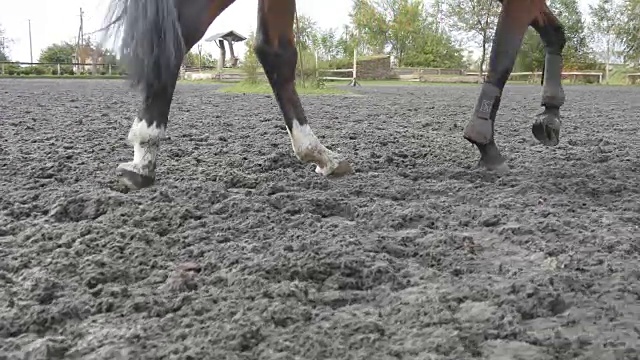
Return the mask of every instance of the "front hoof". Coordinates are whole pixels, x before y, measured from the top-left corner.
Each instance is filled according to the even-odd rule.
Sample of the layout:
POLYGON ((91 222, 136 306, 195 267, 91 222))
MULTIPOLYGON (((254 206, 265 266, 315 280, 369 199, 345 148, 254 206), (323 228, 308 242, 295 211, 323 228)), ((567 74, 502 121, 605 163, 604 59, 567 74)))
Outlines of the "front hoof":
POLYGON ((541 113, 532 126, 532 132, 535 138, 542 144, 546 146, 555 146, 559 144, 559 139, 561 126, 561 122, 559 118, 559 113, 545 110, 545 112, 541 113))
POLYGON ((121 183, 123 184, 131 190, 138 190, 152 186, 155 182, 155 178, 151 176, 141 174, 131 169, 127 168, 127 164, 122 164, 116 169, 116 174, 121 183))
POLYGON ((341 177, 347 175, 353 174, 354 171, 350 163, 346 160, 341 160, 338 164, 332 171, 328 171, 327 169, 323 169, 318 166, 316 168, 316 173, 318 173, 328 177, 341 177))

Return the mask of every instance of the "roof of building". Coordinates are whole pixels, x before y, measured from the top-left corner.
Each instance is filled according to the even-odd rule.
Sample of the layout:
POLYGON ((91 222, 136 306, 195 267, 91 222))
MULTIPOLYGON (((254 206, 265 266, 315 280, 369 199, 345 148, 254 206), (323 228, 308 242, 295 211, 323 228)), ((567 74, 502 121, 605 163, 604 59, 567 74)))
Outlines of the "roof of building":
POLYGON ((231 31, 219 33, 213 35, 205 39, 206 42, 216 41, 220 39, 229 40, 233 42, 240 42, 246 40, 247 38, 233 30, 231 30, 231 31))

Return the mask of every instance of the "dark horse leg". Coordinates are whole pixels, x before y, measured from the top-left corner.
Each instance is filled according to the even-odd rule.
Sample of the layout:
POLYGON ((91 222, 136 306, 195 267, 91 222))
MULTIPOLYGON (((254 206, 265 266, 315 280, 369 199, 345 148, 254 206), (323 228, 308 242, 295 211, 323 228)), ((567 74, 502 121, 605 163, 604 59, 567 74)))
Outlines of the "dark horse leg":
POLYGON ((481 156, 479 164, 489 169, 495 169, 503 165, 505 161, 497 147, 494 138, 494 126, 496 115, 500 105, 501 95, 511 73, 526 30, 536 17, 540 17, 541 7, 540 2, 544 3, 543 0, 504 0, 493 42, 490 57, 488 73, 481 90, 474 112, 463 133, 464 138, 477 146, 481 156))
POLYGON ((353 172, 350 164, 335 152, 327 149, 313 133, 307 119, 295 87, 295 72, 298 54, 296 49, 293 28, 296 6, 295 0, 258 0, 258 20, 256 38, 254 47, 257 56, 263 67, 277 102, 283 115, 295 155, 302 161, 316 163, 316 172, 325 175, 343 175, 353 172))
POLYGON ((155 182, 156 161, 160 142, 165 136, 170 108, 181 64, 187 51, 199 41, 211 23, 233 0, 112 0, 108 17, 109 23, 106 28, 118 31, 122 29, 123 35, 121 49, 132 85, 138 88, 142 95, 142 104, 127 137, 134 149, 133 161, 118 165, 117 172, 122 181, 132 189, 138 189, 150 186, 155 182))
POLYGON ((560 114, 560 107, 564 104, 565 96, 561 81, 562 67, 563 58, 562 53, 566 42, 565 33, 563 27, 559 21, 546 5, 541 18, 535 20, 531 25, 540 36, 545 48, 545 61, 543 75, 542 105, 545 109, 538 117, 532 126, 532 132, 535 138, 544 145, 551 146, 556 146, 559 142, 559 136, 561 127, 560 114))

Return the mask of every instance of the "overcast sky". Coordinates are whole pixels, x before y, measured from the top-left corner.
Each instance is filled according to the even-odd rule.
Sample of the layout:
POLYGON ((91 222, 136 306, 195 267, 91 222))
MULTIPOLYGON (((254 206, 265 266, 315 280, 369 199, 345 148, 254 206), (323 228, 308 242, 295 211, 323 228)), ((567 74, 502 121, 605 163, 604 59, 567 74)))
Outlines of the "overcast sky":
MULTIPOLYGON (((13 61, 30 62, 29 35, 28 19, 31 19, 31 27, 33 47, 33 60, 37 61, 42 49, 51 44, 63 41, 73 42, 78 32, 80 17, 80 7, 84 12, 84 30, 86 34, 99 28, 102 24, 107 1, 103 0, 24 0, 20 1, 4 1, 0 15, 0 23, 6 31, 6 36, 14 41, 10 45, 10 56, 13 61)), ((298 11, 313 18, 321 28, 339 28, 348 22, 348 13, 352 5, 352 0, 298 0, 298 11)), ((244 35, 255 29, 256 25, 256 18, 257 0, 237 0, 210 26, 205 37, 221 31, 235 30, 244 35)), ((213 43, 203 43, 203 49, 214 53, 217 57, 218 49, 213 43)), ((582 12, 586 12, 589 4, 596 0, 579 0, 582 12)), ((235 45, 237 56, 241 57, 244 52, 244 48, 242 44, 235 45)))

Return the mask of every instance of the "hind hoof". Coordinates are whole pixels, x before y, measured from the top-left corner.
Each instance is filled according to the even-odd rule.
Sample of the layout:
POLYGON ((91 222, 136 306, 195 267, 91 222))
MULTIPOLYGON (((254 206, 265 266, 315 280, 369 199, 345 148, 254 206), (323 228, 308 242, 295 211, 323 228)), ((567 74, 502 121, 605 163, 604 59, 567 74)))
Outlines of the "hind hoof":
POLYGON ((132 170, 125 167, 128 164, 121 164, 116 171, 116 175, 121 183, 131 190, 138 190, 152 186, 155 182, 155 178, 151 176, 140 174, 132 170))
POLYGON ((559 144, 561 122, 558 113, 545 110, 538 118, 532 126, 532 132, 535 138, 542 144, 546 146, 555 146, 559 144))
POLYGON ((510 169, 505 160, 501 158, 501 161, 488 161, 485 159, 481 159, 478 161, 477 168, 484 169, 488 171, 497 173, 502 174, 509 172, 510 169))

